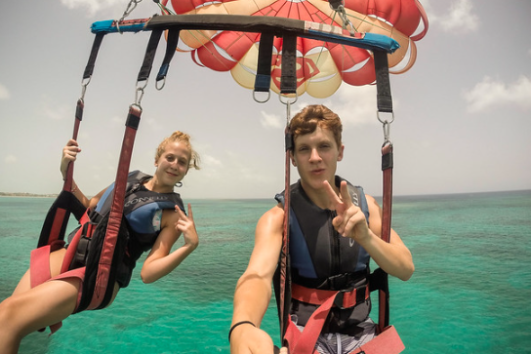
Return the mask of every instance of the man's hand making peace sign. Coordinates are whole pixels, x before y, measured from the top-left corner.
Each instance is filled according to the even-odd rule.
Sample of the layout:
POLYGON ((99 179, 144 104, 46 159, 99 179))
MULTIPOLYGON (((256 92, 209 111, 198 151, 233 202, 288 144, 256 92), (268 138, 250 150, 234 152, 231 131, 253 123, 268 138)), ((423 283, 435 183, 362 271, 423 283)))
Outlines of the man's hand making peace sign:
POLYGON ((340 235, 354 239, 356 242, 361 243, 370 237, 370 231, 364 214, 360 208, 352 203, 352 199, 349 193, 346 181, 342 181, 340 185, 340 196, 338 196, 328 181, 324 181, 323 185, 329 197, 329 204, 328 209, 337 211, 337 215, 333 220, 333 226, 340 235))

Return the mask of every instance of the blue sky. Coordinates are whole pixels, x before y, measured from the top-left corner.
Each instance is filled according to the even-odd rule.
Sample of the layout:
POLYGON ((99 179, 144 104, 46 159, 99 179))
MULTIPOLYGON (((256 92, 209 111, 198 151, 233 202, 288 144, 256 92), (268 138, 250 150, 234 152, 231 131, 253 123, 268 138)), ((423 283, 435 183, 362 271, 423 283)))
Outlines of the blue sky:
MULTIPOLYGON (((437 1, 422 1, 428 13, 430 26, 427 36, 418 43, 418 59, 412 69, 404 74, 391 76, 395 121, 391 127, 391 138, 395 147, 394 193, 400 195, 455 193, 531 189, 531 44, 530 1, 466 0, 437 1)), ((59 165, 62 148, 71 135, 76 100, 81 96, 81 78, 94 39, 89 27, 95 21, 120 18, 128 1, 51 0, 28 3, 3 1, 0 7, 0 192, 58 193, 62 186, 59 165)), ((274 95, 265 105, 254 102, 251 91, 238 86, 228 73, 215 72, 195 65, 187 54, 177 53, 173 60, 165 89, 157 92, 152 79, 144 95, 142 121, 137 136, 131 168, 154 172, 153 157, 157 143, 176 129, 188 132, 203 161, 202 170, 190 172, 179 192, 186 198, 270 198, 283 189, 284 163, 283 131, 285 108, 274 95)), ((106 35, 85 99, 86 107, 78 141, 83 150, 75 167, 75 180, 87 195, 95 194, 114 179, 128 107, 134 100, 136 78, 149 33, 106 35)), ((326 99, 315 99, 308 95, 299 96, 294 111, 306 104, 323 103, 340 114, 344 122, 345 159, 339 164, 339 174, 364 187, 370 195, 381 196, 380 146, 383 140, 382 128, 375 115, 375 88, 343 85, 336 94, 326 99)), ((159 11, 152 1, 145 0, 135 9, 130 18, 148 17, 159 11)), ((161 60, 164 48, 160 47, 157 59, 161 60)))

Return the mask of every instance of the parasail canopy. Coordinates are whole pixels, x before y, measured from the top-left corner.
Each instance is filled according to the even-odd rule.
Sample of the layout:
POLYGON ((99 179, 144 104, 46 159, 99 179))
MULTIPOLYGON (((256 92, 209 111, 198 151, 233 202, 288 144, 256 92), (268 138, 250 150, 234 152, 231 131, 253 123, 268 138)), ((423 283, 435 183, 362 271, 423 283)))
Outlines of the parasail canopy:
MULTIPOLYGON (((329 2, 324 0, 223 0, 219 1, 201 0, 171 0, 172 7, 177 14, 203 14, 261 16, 287 18, 326 24, 347 29, 353 34, 370 33, 385 35, 397 41, 401 47, 388 56, 390 72, 396 74, 404 73, 412 67, 416 59, 416 47, 415 42, 423 38, 428 28, 428 21, 422 5, 416 0, 344 0, 342 7, 346 16, 342 16, 334 10, 329 2)), ((360 86, 374 83, 376 79, 372 52, 367 49, 319 40, 306 38, 297 38, 296 50, 297 94, 301 95, 305 92, 316 98, 325 98, 335 93, 343 82, 351 85, 360 86)), ((257 70, 260 33, 232 31, 226 30, 187 30, 180 33, 178 51, 190 52, 194 61, 199 65, 218 71, 230 71, 236 82, 246 88, 253 89, 257 70)), ((274 37, 271 68, 271 90, 278 93, 280 89, 283 38, 274 37)))

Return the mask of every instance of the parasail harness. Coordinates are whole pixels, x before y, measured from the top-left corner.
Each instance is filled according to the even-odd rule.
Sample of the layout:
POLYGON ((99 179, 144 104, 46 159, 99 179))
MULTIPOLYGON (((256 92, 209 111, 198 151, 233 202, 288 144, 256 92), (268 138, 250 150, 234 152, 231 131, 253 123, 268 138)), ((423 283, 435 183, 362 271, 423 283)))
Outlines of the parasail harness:
MULTIPOLYGON (((128 232, 123 222, 123 209, 128 174, 134 141, 142 113, 141 102, 153 64, 157 46, 163 31, 167 31, 167 46, 165 55, 156 78, 157 89, 162 89, 173 56, 176 50, 181 30, 226 30, 261 33, 257 71, 254 92, 269 92, 271 79, 271 62, 272 42, 275 37, 282 37, 281 95, 288 97, 296 96, 297 83, 296 70, 296 37, 313 39, 372 50, 375 60, 377 92, 378 118, 383 125, 384 133, 384 143, 382 149, 382 168, 384 176, 382 238, 389 243, 391 222, 393 150, 389 135, 389 128, 394 118, 388 120, 380 118, 380 114, 392 114, 392 102, 390 90, 387 56, 398 48, 398 42, 386 36, 370 33, 351 33, 347 30, 325 24, 293 19, 258 16, 192 14, 188 15, 169 15, 164 6, 167 1, 157 2, 166 15, 142 19, 125 20, 140 0, 131 0, 121 19, 95 22, 91 29, 95 36, 93 47, 83 77, 81 98, 77 101, 73 138, 76 139, 83 114, 85 90, 90 81, 99 49, 105 34, 112 33, 151 31, 143 63, 137 78, 135 102, 130 105, 116 177, 111 209, 104 224, 90 219, 90 215, 72 193, 73 183, 73 163, 69 164, 62 191, 48 213, 42 230, 37 249, 33 251, 30 270, 32 288, 50 279, 49 262, 49 253, 64 246, 64 236, 70 213, 74 214, 82 225, 67 251, 60 275, 52 279, 78 278, 83 282, 74 313, 89 309, 100 309, 106 307, 111 299, 116 276, 113 265, 122 259, 128 232), (69 269, 80 238, 98 234, 102 240, 90 243, 99 245, 84 268, 69 269)), ((282 344, 289 348, 291 354, 315 354, 314 346, 328 312, 341 292, 335 292, 320 302, 320 306, 302 333, 294 326, 290 326, 289 311, 291 300, 291 288, 289 250, 289 219, 290 197, 286 192, 285 202, 283 242, 280 257, 280 285, 279 314, 282 344)), ((389 326, 389 316, 387 274, 381 270, 375 270, 379 280, 371 282, 371 290, 379 289, 379 335, 354 353, 399 353, 404 347, 393 326, 389 326)), ((290 106, 293 102, 288 99, 286 103, 287 111, 287 121, 285 134, 286 162, 285 190, 289 192, 290 180, 290 162, 289 153, 292 148, 292 138, 289 133, 290 106)), ((60 327, 60 323, 51 327, 52 333, 60 327)), ((341 17, 341 5, 337 11, 341 17)))
MULTIPOLYGON (((32 251, 30 262, 30 287, 35 287, 49 280, 68 279, 79 279, 81 284, 74 313, 105 308, 111 302, 117 277, 117 266, 122 262, 126 249, 129 231, 123 215, 124 200, 132 191, 127 189, 129 169, 136 132, 139 126, 142 112, 141 102, 151 70, 156 49, 163 30, 152 31, 143 62, 137 80, 135 101, 129 108, 119 161, 109 210, 102 215, 87 209, 74 195, 73 174, 73 162, 69 164, 62 191, 52 205, 45 219, 36 249, 32 251), (64 238, 69 218, 72 213, 81 225, 70 242, 58 276, 52 278, 50 268, 50 253, 65 246, 64 238), (78 257, 85 258, 83 266, 75 265, 78 257)), ((97 56, 104 36, 107 32, 100 31, 96 34, 88 62, 83 75, 81 96, 77 102, 73 134, 72 138, 76 140, 83 115, 85 93, 92 76, 97 56)), ((60 322, 49 327, 53 333, 61 327, 60 322)), ((159 80, 165 78, 164 68, 160 70, 159 80)), ((130 10, 128 8, 119 22, 123 22, 124 18, 130 10)), ((171 54, 166 60, 171 60, 171 54)))
MULTIPOLYGON (((277 301, 279 312, 282 344, 289 348, 289 354, 316 354, 315 345, 332 307, 351 308, 356 306, 360 289, 349 289, 334 291, 302 287, 291 283, 290 258, 289 254, 290 214, 290 151, 294 148, 293 138, 289 132, 290 108, 291 101, 287 101, 287 115, 285 133, 285 181, 283 239, 279 263, 280 279, 280 297, 277 301), (297 327, 291 320, 289 311, 292 298, 314 305, 319 306, 307 322, 302 332, 297 327)), ((381 238, 386 242, 390 242, 392 197, 393 146, 389 138, 390 126, 394 119, 387 58, 387 51, 373 48, 377 81, 377 95, 378 117, 383 126, 384 134, 384 142, 382 146, 383 196, 382 232, 381 238), (391 114, 391 119, 384 119, 383 115, 391 114)), ((377 329, 377 336, 372 340, 350 353, 383 353, 387 354, 400 353, 405 348, 394 326, 389 326, 389 297, 388 274, 379 267, 369 277, 369 291, 379 291, 379 317, 377 329)), ((296 91, 289 91, 290 84, 286 84, 280 93, 287 94, 292 94, 296 91)))

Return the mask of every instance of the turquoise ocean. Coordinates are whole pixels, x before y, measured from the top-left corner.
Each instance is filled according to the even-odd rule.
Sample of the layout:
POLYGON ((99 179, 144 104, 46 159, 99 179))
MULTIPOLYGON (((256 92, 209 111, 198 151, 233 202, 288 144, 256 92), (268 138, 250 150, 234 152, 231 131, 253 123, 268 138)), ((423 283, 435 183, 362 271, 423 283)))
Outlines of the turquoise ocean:
MULTIPOLYGON (((391 318, 407 348, 405 353, 531 353, 531 191, 395 197, 393 208, 393 227, 412 251, 417 271, 407 283, 391 278, 391 318)), ((184 200, 192 204, 201 245, 184 263, 169 275, 153 284, 143 284, 139 278, 140 263, 135 270, 130 286, 122 290, 113 304, 107 309, 76 314, 65 320, 62 329, 51 337, 47 333, 34 333, 24 339, 19 353, 51 354, 134 353, 229 353, 227 334, 231 322, 233 290, 237 280, 245 268, 253 245, 254 227, 260 215, 275 204, 272 200, 184 200)), ((0 202, 0 300, 7 298, 29 265, 29 253, 36 244, 45 215, 53 198, 1 197, 0 202)), ((279 343, 279 332, 274 299, 261 326, 279 343)), ((377 297, 373 296, 373 317, 377 318, 377 297)))

